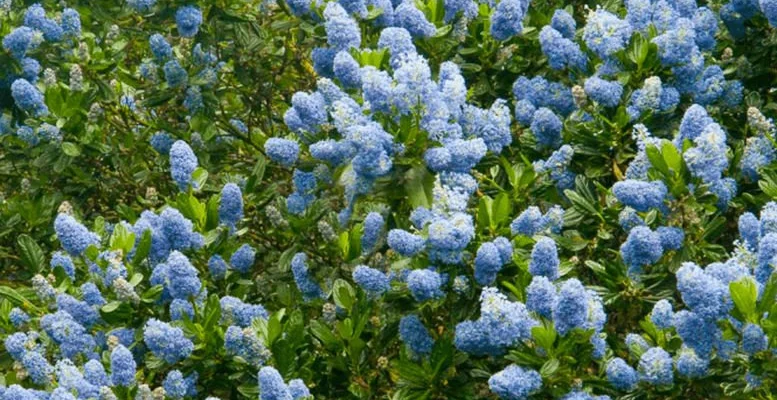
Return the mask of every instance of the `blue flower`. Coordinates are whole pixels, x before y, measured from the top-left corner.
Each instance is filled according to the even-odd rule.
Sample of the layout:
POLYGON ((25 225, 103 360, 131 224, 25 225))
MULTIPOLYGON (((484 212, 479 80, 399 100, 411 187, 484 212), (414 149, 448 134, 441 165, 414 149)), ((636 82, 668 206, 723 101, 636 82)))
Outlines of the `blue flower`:
POLYGON ((131 352, 124 346, 120 344, 114 348, 111 354, 111 382, 115 385, 126 387, 132 387, 135 383, 136 363, 131 352))
POLYGON ((749 212, 746 212, 739 217, 738 224, 738 229, 741 237, 750 250, 757 250, 758 242, 761 236, 761 227, 760 222, 755 215, 749 212))
POLYGON ((688 378, 697 378, 704 377, 707 373, 709 363, 708 359, 700 357, 692 350, 687 348, 682 348, 676 362, 676 368, 679 374, 688 378))
POLYGON ((688 63, 696 45, 696 36, 692 21, 686 18, 680 18, 673 21, 671 29, 652 39, 652 42, 658 46, 658 52, 660 60, 664 66, 670 66, 688 63))
POLYGON ((539 373, 535 370, 522 368, 514 364, 511 364, 501 371, 491 376, 488 381, 489 388, 503 400, 524 400, 542 387, 542 379, 539 373))
POLYGON ((163 382, 163 387, 165 390, 166 397, 177 400, 183 399, 184 397, 196 395, 196 381, 199 375, 195 372, 184 378, 183 374, 177 369, 169 372, 163 382))
POLYGON ((218 280, 223 279, 226 274, 227 269, 227 265, 221 256, 217 255, 213 255, 209 260, 208 265, 210 274, 213 279, 218 280))
POLYGON ((80 324, 68 313, 64 311, 57 311, 56 313, 43 316, 40 320, 40 326, 53 341, 57 344, 63 357, 69 358, 73 359, 79 355, 91 356, 95 354, 93 350, 96 344, 93 337, 89 334, 84 326, 80 324))
POLYGON ((564 282, 560 288, 557 301, 553 308, 552 314, 556 330, 559 334, 564 335, 572 329, 585 327, 588 310, 588 306, 589 298, 585 288, 579 280, 573 278, 564 282))
POLYGON ((534 134, 539 147, 552 148, 556 148, 560 146, 562 141, 561 134, 563 127, 563 123, 555 113, 549 109, 544 107, 540 107, 535 111, 530 128, 534 134))
POLYGON ((549 65, 554 69, 559 70, 565 68, 575 68, 583 70, 587 67, 587 58, 580 48, 578 44, 565 37, 558 31, 548 24, 540 31, 540 43, 542 52, 547 56, 549 65))
POLYGON ((192 183, 192 175, 197 167, 198 163, 197 157, 187 143, 181 140, 177 140, 172 146, 169 153, 170 157, 171 174, 173 179, 176 183, 181 191, 185 191, 192 183))
POLYGON ((673 381, 672 358, 666 351, 659 347, 653 347, 641 355, 638 368, 640 375, 640 379, 654 385, 671 385, 673 381))
POLYGON ((251 268, 254 264, 256 252, 257 251, 247 244, 244 244, 234 252, 230 258, 230 264, 232 268, 241 273, 245 273, 249 272, 251 268))
POLYGON ((513 234, 520 234, 528 236, 533 236, 543 231, 547 226, 549 221, 548 221, 547 217, 543 216, 540 209, 535 206, 530 206, 519 215, 511 224, 511 230, 513 234))
POLYGON ((517 302, 511 302, 495 288, 484 288, 480 299, 481 303, 480 316, 478 320, 461 322, 456 326, 454 343, 459 350, 475 355, 499 355, 504 353, 505 349, 531 336, 531 329, 539 323, 530 316, 524 304, 517 302))
POLYGON ((75 280, 75 267, 71 258, 63 252, 59 251, 53 254, 50 264, 51 269, 53 270, 57 267, 60 267, 71 280, 75 280))
POLYGON ((440 289, 444 282, 443 276, 432 269, 417 269, 410 272, 406 279, 408 287, 414 299, 419 302, 436 299, 443 297, 445 293, 440 289))
POLYGON ((244 329, 234 325, 229 327, 225 333, 224 346, 228 354, 240 356, 250 363, 261 365, 266 361, 267 354, 267 350, 264 346, 259 338, 252 329, 244 329))
POLYGON ((245 303, 239 299, 231 296, 225 296, 220 299, 220 305, 222 313, 221 320, 221 324, 233 324, 242 327, 249 327, 252 323, 254 319, 267 319, 269 315, 264 307, 258 304, 253 304, 245 303))
POLYGON ((292 258, 291 267, 295 282, 298 288, 303 295, 303 297, 306 301, 323 297, 324 294, 320 287, 310 276, 307 264, 307 256, 303 253, 298 253, 292 258))
POLYGON ((589 49, 602 59, 606 59, 615 53, 625 48, 631 38, 632 32, 632 27, 628 22, 620 19, 613 14, 602 9, 598 9, 589 13, 587 23, 583 30, 583 39, 589 49))
POLYGON ((627 180, 616 182, 612 188, 613 193, 621 203, 638 211, 643 212, 650 210, 652 208, 660 208, 663 204, 664 200, 667 195, 668 190, 665 184, 661 181, 646 182, 637 180, 627 179, 627 180))
POLYGON ((9 320, 15 328, 19 328, 23 325, 27 323, 30 319, 29 315, 22 310, 15 306, 9 313, 9 320))
POLYGON ((189 357, 194 349, 192 341, 185 337, 183 332, 180 328, 174 327, 164 322, 151 318, 147 322, 144 328, 144 342, 150 351, 156 356, 164 360, 169 364, 173 364, 189 357))
POLYGON ((243 203, 242 192, 239 186, 233 183, 226 183, 222 189, 220 198, 218 211, 220 222, 234 229, 236 225, 243 217, 243 203))
POLYGON ((161 154, 165 155, 169 155, 170 151, 175 140, 171 135, 163 131, 159 131, 154 134, 150 139, 150 143, 154 150, 161 154))
POLYGON ((51 375, 53 371, 53 367, 49 363, 45 356, 39 352, 35 351, 27 351, 23 356, 21 362, 22 365, 29 375, 33 382, 39 385, 48 385, 51 381, 51 375))
POLYGON ((660 237, 662 248, 663 246, 664 251, 673 250, 678 250, 682 247, 685 236, 684 232, 682 228, 676 227, 660 227, 655 231, 660 237))
POLYGON ((88 304, 92 306, 101 306, 106 303, 101 293, 95 284, 91 282, 85 282, 80 288, 83 300, 88 304))
POLYGON ((529 266, 529 272, 534 276, 543 276, 553 281, 559 278, 559 262, 557 246, 553 239, 546 237, 542 237, 537 241, 532 250, 529 266))
POLYGON ((651 313, 650 317, 651 321, 654 325, 660 329, 667 329, 671 327, 674 314, 672 306, 667 300, 663 299, 655 304, 651 313))
POLYGON ((137 12, 147 12, 151 10, 155 4, 157 0, 128 0, 127 3, 128 6, 137 12))
POLYGON ((770 0, 759 0, 760 8, 767 20, 772 27, 777 26, 777 2, 770 0))
POLYGON ((544 276, 534 276, 530 284, 526 290, 526 305, 529 310, 533 311, 546 318, 551 318, 552 316, 553 308, 557 301, 557 292, 556 288, 550 280, 544 276))
POLYGON ((614 358, 608 362, 606 369, 606 373, 608 380, 613 387, 619 390, 630 391, 634 389, 638 382, 639 378, 636 371, 621 358, 614 358))
POLYGON ((592 76, 585 81, 584 88, 586 95, 598 103, 606 107, 615 107, 619 105, 623 91, 623 87, 618 81, 607 81, 595 76, 592 76))
POLYGON ((399 325, 399 336, 401 341, 404 342, 408 349, 414 353, 420 355, 425 355, 431 353, 434 342, 433 338, 429 334, 426 328, 417 315, 409 315, 402 318, 399 325))
POLYGON ((400 27, 390 27, 382 30, 378 41, 378 49, 386 49, 389 51, 390 59, 390 64, 393 66, 398 66, 400 60, 404 59, 407 55, 411 55, 416 54, 416 48, 413 43, 411 34, 408 30, 400 27))
POLYGON ((514 111, 516 120, 521 124, 525 126, 530 125, 533 119, 534 115, 536 111, 536 107, 529 101, 525 99, 523 99, 516 102, 514 111))
POLYGON ((753 355, 758 352, 763 351, 767 349, 769 340, 763 330, 759 325, 749 323, 745 325, 742 331, 742 347, 745 352, 751 355, 753 355))
POLYGON ((367 253, 372 251, 383 233, 384 224, 385 224, 383 217, 378 212, 370 212, 364 220, 364 227, 361 239, 362 252, 367 253))
POLYGON ((491 17, 491 23, 490 32, 494 39, 502 41, 507 40, 514 36, 522 33, 523 29, 522 23, 528 9, 529 1, 523 0, 502 0, 497 5, 491 17))
POLYGON ((624 207, 622 211, 619 214, 619 223, 622 228, 627 232, 628 232, 635 227, 645 225, 645 221, 641 218, 633 208, 629 207, 624 207))
POLYGON ((25 79, 16 79, 11 86, 11 93, 16 105, 21 109, 30 113, 36 116, 43 116, 48 115, 49 111, 44 102, 44 96, 35 86, 25 79))
POLYGON ((551 26, 556 30, 562 34, 565 38, 569 39, 573 39, 575 35, 576 27, 576 23, 574 19, 568 12, 563 9, 556 9, 551 19, 551 26))
POLYGON ((293 400, 292 396, 280 373, 274 368, 269 366, 265 366, 259 371, 258 376, 260 394, 259 399, 262 400, 293 400))
POLYGON ((681 121, 678 135, 675 139, 674 143, 678 148, 682 147, 684 140, 693 140, 700 136, 706 127, 714 122, 709 116, 704 107, 697 104, 694 104, 687 109, 681 121))
POLYGON ((157 33, 150 36, 149 41, 150 47, 153 54, 155 58, 159 61, 163 61, 171 57, 172 57, 172 48, 165 38, 160 34, 157 33))
POLYGON ((202 284, 198 277, 198 271, 194 267, 186 256, 177 251, 173 251, 168 257, 165 263, 159 264, 155 267, 151 276, 150 281, 153 285, 160 284, 164 286, 164 294, 173 299, 187 299, 191 297, 195 297, 201 292, 202 284))
POLYGON ((178 87, 185 86, 187 82, 188 78, 188 73, 180 64, 177 60, 171 60, 164 64, 163 70, 168 86, 175 88, 178 87))
POLYGON ((22 73, 22 77, 30 82, 34 84, 38 80, 38 76, 41 70, 41 67, 37 60, 27 57, 21 60, 22 73))
POLYGON ((300 400, 309 398, 311 395, 309 389, 301 379, 293 379, 288 382, 289 391, 294 400, 300 400))
POLYGON ((407 0, 403 0, 401 4, 397 6, 394 12, 395 24, 398 27, 403 28, 413 36, 424 38, 433 36, 436 32, 436 28, 435 25, 428 21, 422 11, 419 10, 415 5, 413 1, 407 0))
POLYGON ((475 280, 481 285, 488 285, 493 284, 499 271, 500 271, 505 262, 504 261, 498 247, 494 243, 486 242, 481 245, 478 249, 475 260, 475 280))
POLYGON ((61 27, 65 36, 75 38, 80 37, 81 33, 81 25, 80 14, 75 9, 71 8, 64 8, 61 19, 61 27))
POLYGON ((333 63, 333 70, 334 74, 344 87, 349 88, 357 88, 361 87, 361 67, 349 52, 345 51, 339 51, 335 57, 333 63))
POLYGON ((34 30, 25 26, 16 28, 4 37, 2 42, 5 50, 11 53, 12 56, 18 60, 23 59, 28 52, 34 50, 38 45, 34 38, 34 30))
POLYGON ((86 327, 90 327, 98 321, 100 317, 96 309, 89 304, 83 301, 80 301, 65 293, 61 293, 57 295, 56 300, 57 309, 68 313, 78 322, 86 327))
POLYGON ((698 313, 686 310, 682 310, 674 314, 673 323, 677 333, 683 341, 684 345, 692 349, 702 357, 709 358, 713 348, 721 339, 721 333, 714 320, 707 319, 698 313))
POLYGON ((194 319, 194 309, 192 305, 188 300, 178 299, 174 299, 171 303, 169 308, 170 318, 174 321, 183 320, 185 317, 190 319, 194 319))
POLYGON ((185 6, 179 8, 176 12, 175 18, 179 34, 183 37, 193 37, 197 34, 203 19, 202 13, 199 8, 192 6, 185 6))
POLYGON ((642 273, 642 267, 653 264, 662 257, 664 249, 662 245, 661 238, 659 234, 644 226, 637 226, 630 231, 627 239, 621 246, 620 250, 621 256, 624 262, 629 268, 629 274, 633 275, 642 273))
MULTIPOLYGON (((357 23, 338 2, 328 2, 323 14, 325 21, 324 25, 327 35, 327 42, 331 48, 337 51, 349 50, 351 48, 359 48, 361 44, 361 32, 357 23)), ((332 54, 333 59, 336 54, 332 54)))
POLYGON ((191 115, 201 110, 204 106, 201 91, 198 86, 190 86, 186 91, 184 100, 183 104, 189 113, 191 115))
POLYGON ((26 11, 24 17, 24 25, 42 32, 45 41, 56 42, 62 39, 63 33, 62 28, 53 20, 46 17, 45 11, 39 3, 37 3, 30 6, 26 11))
POLYGON ((71 216, 66 214, 59 214, 55 220, 54 228, 58 238, 63 248, 70 254, 74 256, 81 255, 90 245, 94 245, 98 246, 100 241, 98 236, 90 231, 71 216))
POLYGON ((387 275, 379 270, 362 265, 358 265, 354 270, 352 274, 355 283, 359 286, 372 297, 378 297, 382 295, 390 289, 390 281, 387 275))
POLYGON ((395 251, 404 256, 413 256, 423 249, 425 241, 422 237, 410 233, 404 230, 398 229, 392 229, 388 234, 388 245, 395 251))

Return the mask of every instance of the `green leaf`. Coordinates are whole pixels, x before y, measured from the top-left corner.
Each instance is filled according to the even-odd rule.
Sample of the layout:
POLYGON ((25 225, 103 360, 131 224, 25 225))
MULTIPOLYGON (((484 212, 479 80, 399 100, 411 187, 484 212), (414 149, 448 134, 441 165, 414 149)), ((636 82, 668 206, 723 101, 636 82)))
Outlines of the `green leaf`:
POLYGON ((112 250, 121 250, 124 255, 128 254, 134 246, 135 242, 135 234, 127 229, 124 224, 117 224, 115 226, 109 242, 109 245, 112 250))
POLYGON ((557 336, 554 327, 550 324, 545 324, 545 325, 533 327, 532 330, 532 335, 539 346, 543 348, 550 354, 553 349, 553 344, 555 341, 557 336))
POLYGON ((657 170, 661 172, 665 176, 669 176, 670 174, 669 168, 662 155, 658 148, 652 145, 648 145, 646 149, 646 153, 650 161, 652 166, 657 170))
POLYGON ((559 360, 555 358, 551 358, 543 364, 540 370, 540 373, 543 378, 547 378, 553 375, 558 369, 560 365, 559 360))
POLYGON ((22 234, 16 239, 20 249, 20 256, 22 263, 32 272, 37 274, 45 264, 45 257, 43 251, 33 238, 26 234, 22 234))
POLYGON ((346 310, 350 311, 352 307, 355 300, 356 293, 353 287, 346 281, 342 279, 337 279, 333 286, 333 294, 336 305, 346 310))
POLYGON ((133 265, 137 266, 141 264, 148 256, 150 252, 152 235, 151 230, 147 228, 143 233, 133 256, 132 261, 133 265))
POLYGON ((777 296, 777 274, 772 274, 764 287, 761 298, 761 300, 757 306, 757 314, 761 315, 765 312, 769 311, 775 303, 775 299, 777 296))
POLYGON ((72 157, 76 157, 80 155, 81 151, 80 147, 76 144, 71 142, 64 142, 60 145, 64 153, 68 156, 72 157))
POLYGON ((755 283, 751 277, 745 277, 730 284, 730 290, 732 299, 738 311, 750 322, 757 322, 756 306, 757 296, 757 288, 755 283))
POLYGON ((409 202, 412 208, 422 207, 429 208, 432 202, 432 190, 434 182, 434 176, 428 172, 427 168, 423 165, 419 165, 410 169, 406 175, 406 190, 409 202))
POLYGON ((192 174, 193 184, 194 188, 199 190, 203 188, 208 177, 208 171, 201 167, 197 167, 192 174))

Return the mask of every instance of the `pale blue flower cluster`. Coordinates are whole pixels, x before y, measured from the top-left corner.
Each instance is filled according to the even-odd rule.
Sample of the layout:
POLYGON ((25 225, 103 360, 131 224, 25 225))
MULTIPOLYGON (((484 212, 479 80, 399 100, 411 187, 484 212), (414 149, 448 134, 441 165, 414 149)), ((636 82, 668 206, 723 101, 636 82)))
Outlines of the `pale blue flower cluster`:
POLYGON ((557 205, 554 205, 543 215, 540 209, 536 206, 530 206, 525 210, 515 219, 511 222, 511 231, 514 235, 519 234, 529 236, 533 236, 548 230, 553 233, 558 234, 562 230, 564 209, 557 205))
POLYGON ((523 400, 528 399, 530 395, 539 390, 542 386, 542 379, 539 373, 535 370, 522 368, 514 364, 508 366, 503 370, 491 376, 488 381, 489 388, 503 400, 523 400))
POLYGON ((362 265, 358 265, 354 270, 352 274, 355 283, 372 297, 378 297, 386 293, 390 288, 390 281, 387 275, 383 272, 379 270, 362 265))
POLYGON ((402 318, 399 325, 399 332, 400 340, 405 343, 407 350, 416 355, 426 355, 430 353, 434 344, 434 340, 429 334, 426 328, 417 315, 412 314, 402 318))
POLYGON ((199 233, 195 232, 193 223, 182 215, 179 211, 171 207, 167 207, 161 213, 157 214, 149 210, 143 211, 140 217, 130 229, 135 233, 136 247, 139 245, 145 232, 150 230, 151 236, 151 247, 149 255, 152 262, 160 262, 167 259, 172 251, 179 251, 202 248, 204 237, 199 233))
POLYGON ((244 208, 242 192, 239 186, 234 183, 226 183, 222 189, 220 198, 218 211, 219 215, 219 219, 221 223, 227 226, 232 230, 234 230, 238 222, 243 218, 244 208))
POLYGON ((170 157, 170 162, 171 174, 174 181, 178 186, 181 191, 185 191, 193 184, 192 175, 198 165, 198 159, 188 144, 181 140, 177 140, 172 146, 169 153, 170 157))
POLYGON ((259 304, 254 304, 246 303, 235 297, 229 296, 225 296, 220 299, 221 317, 221 323, 227 325, 235 325, 244 328, 250 327, 254 319, 267 319, 269 315, 265 308, 259 304))
POLYGON ((409 272, 406 278, 407 286, 410 291, 412 296, 416 301, 421 302, 442 298, 445 294, 440 287, 447 281, 447 275, 438 273, 432 268, 427 269, 417 269, 409 272))
POLYGON ((283 378, 275 368, 268 366, 261 368, 258 374, 259 389, 260 391, 259 400, 301 400, 310 396, 310 392, 301 379, 295 379, 286 384, 283 378))
POLYGON ((194 37, 198 32, 203 20, 203 16, 201 11, 199 8, 192 6, 183 6, 176 11, 175 18, 179 34, 183 37, 194 37))
POLYGON ((307 256, 303 253, 298 253, 292 258, 291 267, 295 282, 303 297, 307 301, 317 298, 322 298, 324 294, 320 286, 311 278, 307 263, 307 256))
POLYGON ((185 336, 182 329, 152 318, 147 321, 143 331, 143 339, 145 344, 152 353, 156 356, 170 364, 173 364, 189 357, 194 349, 193 342, 185 336))
POLYGON ((491 23, 490 34, 497 40, 507 40, 514 36, 523 33, 523 21, 527 13, 530 2, 529 0, 501 0, 497 5, 491 17, 491 23))
POLYGON ((512 262, 513 247, 511 242, 507 238, 501 237, 497 237, 494 241, 482 243, 477 252, 475 259, 475 271, 474 273, 475 279, 479 284, 484 286, 493 284, 496 279, 498 273, 504 265, 512 262))
POLYGON ((456 325, 454 343, 459 350, 473 355, 496 355, 503 354, 507 348, 516 345, 519 341, 531 338, 531 328, 539 323, 532 318, 524 304, 519 302, 511 302, 494 287, 485 287, 482 292, 480 298, 480 318, 473 321, 464 321, 456 325))

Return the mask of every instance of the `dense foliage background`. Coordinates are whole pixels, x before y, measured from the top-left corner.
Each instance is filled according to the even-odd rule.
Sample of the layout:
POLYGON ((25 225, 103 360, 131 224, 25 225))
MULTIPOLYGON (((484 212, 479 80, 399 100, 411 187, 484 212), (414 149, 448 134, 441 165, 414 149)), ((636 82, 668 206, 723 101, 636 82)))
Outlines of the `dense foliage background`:
POLYGON ((0 1, 0 400, 329 399, 718 399, 773 399, 777 388, 777 202, 774 113, 777 1, 630 0, 601 2, 432 0, 208 0, 0 1))

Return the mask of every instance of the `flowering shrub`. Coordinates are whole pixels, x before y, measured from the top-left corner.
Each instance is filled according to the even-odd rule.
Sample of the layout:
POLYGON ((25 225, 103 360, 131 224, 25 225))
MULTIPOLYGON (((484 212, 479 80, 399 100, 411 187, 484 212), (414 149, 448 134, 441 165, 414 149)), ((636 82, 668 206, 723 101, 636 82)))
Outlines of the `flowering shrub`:
POLYGON ((777 5, 770 2, 618 1, 599 4, 498 0, 165 1, 0 2, 0 174, 0 269, 0 400, 327 399, 562 399, 773 398, 777 384, 777 276, 777 174, 773 90, 777 5))

